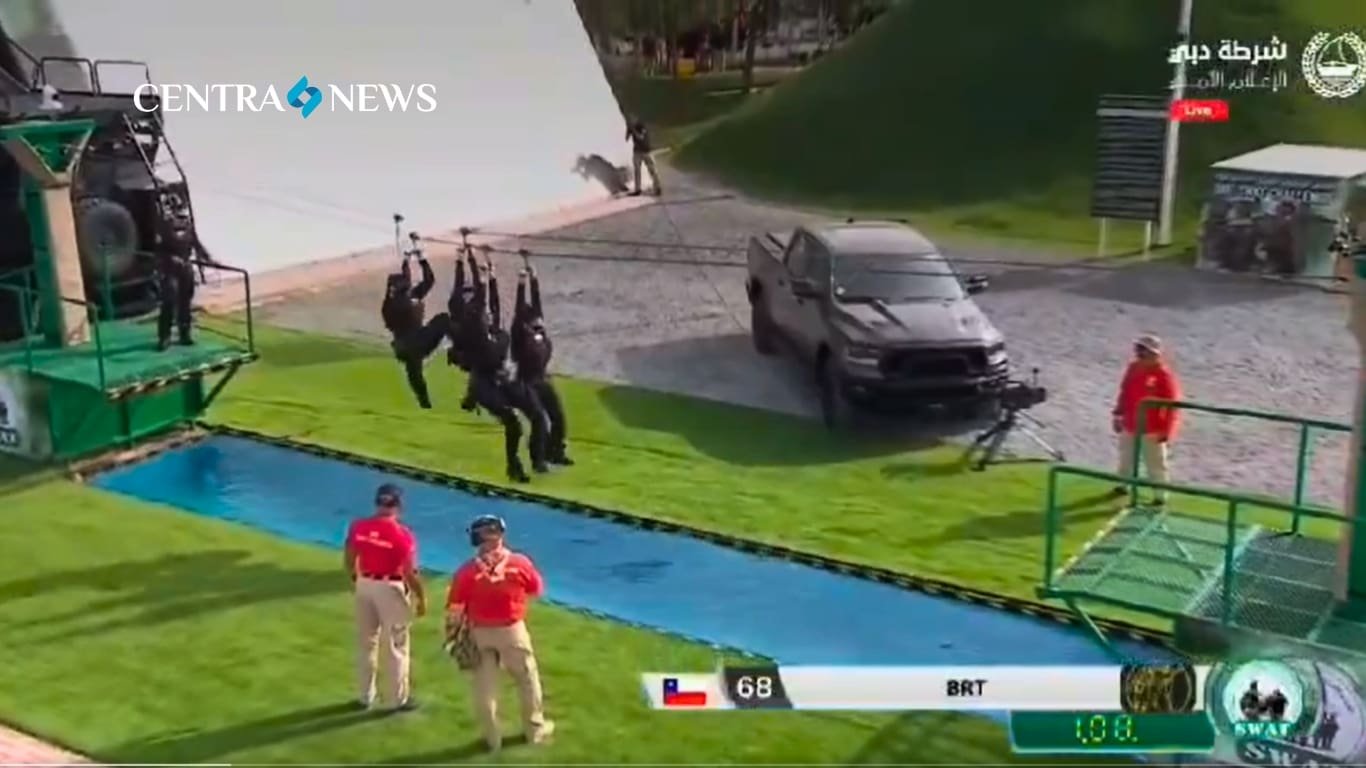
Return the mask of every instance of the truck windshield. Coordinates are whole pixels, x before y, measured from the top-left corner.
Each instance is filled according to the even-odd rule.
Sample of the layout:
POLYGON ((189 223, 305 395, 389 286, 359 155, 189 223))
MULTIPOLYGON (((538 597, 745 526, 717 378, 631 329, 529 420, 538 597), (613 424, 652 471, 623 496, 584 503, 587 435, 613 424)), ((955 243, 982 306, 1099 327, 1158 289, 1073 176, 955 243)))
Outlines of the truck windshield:
POLYGON ((965 295, 959 279, 947 262, 937 255, 916 256, 842 255, 835 260, 833 273, 835 297, 841 302, 881 301, 891 303, 917 301, 954 301, 962 299, 965 295))

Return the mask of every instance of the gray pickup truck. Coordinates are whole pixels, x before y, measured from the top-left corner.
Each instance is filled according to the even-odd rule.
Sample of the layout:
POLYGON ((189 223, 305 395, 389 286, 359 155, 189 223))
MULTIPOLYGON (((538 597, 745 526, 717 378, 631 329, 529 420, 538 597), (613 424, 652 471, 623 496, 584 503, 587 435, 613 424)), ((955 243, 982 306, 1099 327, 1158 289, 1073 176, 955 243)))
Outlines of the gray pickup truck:
POLYGON ((959 275, 931 242, 907 225, 883 222, 852 222, 819 227, 800 227, 788 235, 772 233, 751 238, 748 250, 748 295, 751 306, 753 343, 760 354, 775 354, 782 345, 791 348, 812 370, 820 390, 822 412, 828 427, 842 426, 850 416, 850 406, 886 402, 909 406, 932 405, 977 410, 983 406, 994 407, 1010 370, 1003 337, 971 297, 987 288, 986 277, 959 275))

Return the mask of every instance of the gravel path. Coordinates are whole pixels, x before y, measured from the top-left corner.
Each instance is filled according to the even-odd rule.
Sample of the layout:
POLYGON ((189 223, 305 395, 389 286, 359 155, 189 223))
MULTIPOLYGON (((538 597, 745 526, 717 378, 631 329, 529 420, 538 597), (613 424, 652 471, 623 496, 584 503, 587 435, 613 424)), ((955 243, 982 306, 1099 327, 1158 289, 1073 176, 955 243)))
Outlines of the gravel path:
MULTIPOLYGON (((1164 338, 1190 400, 1244 408, 1287 411, 1334 421, 1350 420, 1357 359, 1343 299, 1316 291, 1156 265, 1100 271, 986 266, 963 270, 993 274, 992 288, 979 301, 1006 335, 1019 371, 1037 367, 1051 399, 1032 413, 1046 424, 1041 433, 1076 463, 1112 467, 1117 455, 1107 419, 1118 378, 1135 335, 1150 331, 1164 338)), ((611 263, 533 256, 541 276, 549 318, 557 338, 556 367, 563 373, 811 416, 815 406, 808 376, 791 361, 758 357, 750 347, 742 268, 611 263)), ((742 247, 751 233, 787 229, 814 216, 722 195, 698 182, 666 170, 667 196, 661 204, 560 230, 559 236, 742 247)), ((1177 479, 1288 495, 1293 485, 1295 428, 1192 413, 1173 457, 1177 479)), ((260 313, 265 321, 291 328, 383 339, 377 311, 383 278, 369 277, 344 287, 270 306, 260 313)), ((664 246, 633 247, 522 240, 521 246, 540 253, 625 255, 647 259, 743 259, 743 253, 702 253, 664 246)), ((1322 503, 1340 504, 1347 448, 1346 435, 1316 437, 1310 497, 1322 503)), ((945 249, 954 257, 1035 262, 1050 259, 1049 254, 987 247, 945 249)), ((442 275, 434 296, 445 297, 453 248, 434 247, 430 252, 442 275)), ((499 269, 510 289, 518 259, 504 256, 499 269)), ((972 425, 917 427, 962 436, 972 425)))

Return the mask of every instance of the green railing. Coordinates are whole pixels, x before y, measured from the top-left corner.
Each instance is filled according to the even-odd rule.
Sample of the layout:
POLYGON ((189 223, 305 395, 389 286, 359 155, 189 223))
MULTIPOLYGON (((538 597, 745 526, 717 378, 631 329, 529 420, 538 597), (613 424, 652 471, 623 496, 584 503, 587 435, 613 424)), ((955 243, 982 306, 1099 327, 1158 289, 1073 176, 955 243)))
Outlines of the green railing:
POLYGON ((31 310, 30 298, 35 295, 29 285, 15 285, 8 281, 18 276, 26 276, 32 272, 28 270, 17 270, 0 276, 0 289, 15 296, 19 312, 21 336, 14 342, 6 342, 22 344, 25 355, 25 370, 31 372, 33 368, 33 338, 35 331, 33 326, 34 314, 31 310))
MULTIPOLYGON (((1237 583, 1237 562, 1241 536, 1240 523, 1246 520, 1245 513, 1249 508, 1289 514, 1296 522, 1294 533, 1298 532, 1298 521, 1302 518, 1326 520, 1349 526, 1355 525, 1355 520, 1337 512, 1234 492, 1191 485, 1158 482, 1081 467, 1059 465, 1051 468, 1048 476, 1046 502, 1046 531, 1043 594, 1055 597, 1088 597, 1057 588, 1055 584, 1058 573, 1058 542, 1065 528, 1059 496, 1060 478, 1073 477, 1171 493, 1218 502, 1224 505, 1222 525, 1226 535, 1223 548, 1221 620, 1225 625, 1231 621, 1234 604, 1233 596, 1237 583)), ((1151 607, 1109 598, 1095 598, 1121 608, 1152 613, 1151 607)), ((1239 415, 1243 412, 1229 409, 1239 415)))
MULTIPOLYGON (((1133 462, 1129 470, 1133 477, 1138 477, 1143 453, 1142 442, 1151 411, 1158 408, 1192 411, 1232 417, 1249 418, 1266 422, 1298 426, 1294 488, 1291 497, 1291 504, 1297 509, 1307 508, 1304 502, 1308 487, 1308 478, 1314 431, 1344 433, 1351 434, 1353 427, 1347 424, 1304 418, 1278 413, 1248 409, 1215 406, 1189 401, 1151 399, 1140 402, 1137 420, 1137 428, 1133 437, 1133 462)), ((1301 516, 1297 513, 1292 520, 1292 532, 1299 532, 1301 516)), ((1130 485, 1131 502, 1136 501, 1137 488, 1130 485)))
MULTIPOLYGON (((25 331, 19 342, 23 346, 25 358, 25 372, 32 374, 35 370, 34 351, 38 348, 47 348, 46 343, 40 347, 35 347, 34 339, 36 334, 31 330, 31 321, 33 310, 38 304, 38 292, 33 289, 4 283, 0 283, 0 289, 14 293, 18 299, 21 327, 25 331)), ((99 308, 84 300, 64 296, 59 298, 62 303, 75 305, 84 308, 95 347, 98 380, 102 390, 106 384, 105 356, 100 328, 99 308)))
MULTIPOLYGON (((19 306, 19 322, 24 334, 12 344, 22 344, 26 373, 34 373, 34 352, 49 347, 39 339, 35 327, 40 299, 34 278, 36 274, 32 266, 0 274, 0 291, 11 292, 19 306)), ((61 297, 61 302, 84 307, 90 326, 98 370, 98 381, 101 389, 108 388, 108 378, 105 372, 105 350, 99 327, 103 321, 113 320, 112 286, 117 284, 104 280, 101 290, 101 306, 77 298, 61 297)), ((245 269, 206 261, 190 260, 197 268, 212 269, 241 276, 246 305, 246 354, 255 355, 255 326, 251 309, 251 275, 245 269)), ((145 281, 147 277, 138 277, 126 284, 145 281)))
POLYGON ((252 289, 250 273, 244 269, 224 264, 197 259, 191 259, 191 264, 201 269, 208 269, 221 271, 240 276, 243 284, 247 350, 252 356, 256 354, 254 330, 252 289))

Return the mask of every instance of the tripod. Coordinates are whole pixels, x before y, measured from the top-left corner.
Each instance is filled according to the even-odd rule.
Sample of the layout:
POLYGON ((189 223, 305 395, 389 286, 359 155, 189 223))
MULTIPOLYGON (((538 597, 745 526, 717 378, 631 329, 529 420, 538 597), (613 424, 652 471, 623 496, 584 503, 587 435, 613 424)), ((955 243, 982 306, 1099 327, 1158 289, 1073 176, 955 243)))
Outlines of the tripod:
POLYGON ((966 451, 965 460, 971 461, 973 454, 980 450, 982 455, 972 464, 973 471, 984 471, 988 465, 1000 462, 999 454, 1007 438, 1016 431, 1029 439, 1057 461, 1065 461, 1064 455, 1041 437, 1031 428, 1021 423, 1023 421, 1040 428, 1044 425, 1038 420, 1019 409, 1005 408, 995 424, 975 437, 973 442, 966 451))

